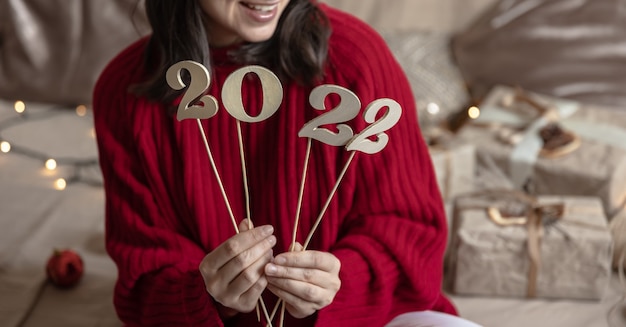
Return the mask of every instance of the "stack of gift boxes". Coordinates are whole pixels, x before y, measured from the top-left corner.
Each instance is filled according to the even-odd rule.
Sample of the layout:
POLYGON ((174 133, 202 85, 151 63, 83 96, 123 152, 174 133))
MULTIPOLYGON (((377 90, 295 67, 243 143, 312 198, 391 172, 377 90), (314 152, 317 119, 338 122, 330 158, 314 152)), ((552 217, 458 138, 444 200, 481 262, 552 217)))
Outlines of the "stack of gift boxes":
POLYGON ((581 104, 577 102, 531 93, 511 87, 499 86, 494 88, 481 104, 478 118, 470 120, 457 131, 435 138, 424 128, 440 190, 445 201, 450 227, 449 246, 446 257, 446 271, 450 289, 454 294, 469 295, 582 299, 597 300, 602 298, 608 287, 613 266, 614 240, 609 229, 609 221, 621 215, 626 201, 626 127, 626 113, 581 104), (507 181, 486 181, 495 176, 507 181), (486 169, 493 173, 488 175, 478 173, 486 169))

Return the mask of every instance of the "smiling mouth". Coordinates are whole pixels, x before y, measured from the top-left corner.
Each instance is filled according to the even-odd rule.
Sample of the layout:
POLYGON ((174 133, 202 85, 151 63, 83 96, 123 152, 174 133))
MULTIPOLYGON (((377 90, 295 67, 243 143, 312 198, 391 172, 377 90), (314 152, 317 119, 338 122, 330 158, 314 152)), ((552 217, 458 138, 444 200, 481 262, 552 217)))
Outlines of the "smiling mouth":
POLYGON ((245 2, 241 2, 241 4, 253 10, 264 12, 269 12, 275 9, 278 5, 279 4, 262 5, 258 4, 254 4, 245 2))

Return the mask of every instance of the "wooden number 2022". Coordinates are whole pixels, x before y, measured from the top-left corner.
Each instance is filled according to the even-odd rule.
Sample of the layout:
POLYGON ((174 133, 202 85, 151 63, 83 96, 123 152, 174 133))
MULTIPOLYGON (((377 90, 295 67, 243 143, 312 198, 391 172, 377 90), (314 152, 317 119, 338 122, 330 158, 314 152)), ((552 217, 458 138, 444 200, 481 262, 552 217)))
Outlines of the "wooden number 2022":
MULTIPOLYGON (((332 94, 338 95, 340 100, 337 106, 306 123, 298 133, 299 137, 308 137, 333 146, 345 146, 350 151, 355 150, 371 154, 381 150, 388 144, 388 136, 385 132, 395 125, 400 119, 402 108, 395 100, 384 98, 375 100, 366 107, 363 120, 371 124, 355 136, 351 127, 344 123, 354 119, 360 111, 361 103, 357 95, 345 88, 337 85, 324 84, 317 87, 310 93, 309 102, 315 110, 326 110, 325 99, 332 94), (337 132, 321 127, 336 124, 337 132), (388 109, 379 119, 375 119, 384 108, 388 109)), ((227 77, 221 95, 225 109, 236 119, 246 122, 259 122, 267 119, 277 112, 283 99, 283 89, 279 79, 269 70, 260 66, 251 65, 240 68, 227 77), (244 77, 250 73, 256 74, 262 85, 263 103, 259 114, 255 117, 248 115, 244 108, 241 90, 244 77)), ((166 73, 166 79, 169 86, 176 90, 181 90, 187 87, 178 106, 177 119, 205 119, 213 117, 218 112, 218 104, 216 98, 205 93, 210 84, 210 76, 205 66, 193 61, 181 61, 171 66, 166 73), (184 69, 190 74, 189 86, 185 85, 180 75, 184 69)))

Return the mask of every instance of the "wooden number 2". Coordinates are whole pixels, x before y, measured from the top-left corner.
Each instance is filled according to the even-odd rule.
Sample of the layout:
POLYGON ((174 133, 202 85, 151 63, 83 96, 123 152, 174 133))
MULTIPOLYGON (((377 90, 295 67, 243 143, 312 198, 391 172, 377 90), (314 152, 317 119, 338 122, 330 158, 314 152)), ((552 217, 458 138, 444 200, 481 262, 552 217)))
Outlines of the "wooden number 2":
POLYGON ((370 154, 376 153, 380 151, 387 145, 389 138, 385 132, 394 126, 400 120, 402 109, 399 103, 391 99, 383 98, 374 101, 367 106, 364 115, 364 120, 371 124, 360 133, 353 138, 346 146, 347 151, 351 151, 355 150, 370 154), (379 111, 386 107, 387 111, 380 119, 376 120, 379 111), (376 140, 371 140, 372 135, 376 137, 376 140))
POLYGON ((187 70, 190 75, 190 84, 184 94, 178 107, 177 114, 177 118, 179 121, 192 118, 199 119, 207 119, 213 117, 218 111, 218 104, 216 99, 212 96, 208 95, 204 95, 210 84, 210 79, 209 74, 205 66, 196 62, 187 60, 179 62, 171 66, 166 73, 166 80, 169 86, 176 90, 181 90, 187 86, 183 81, 181 75, 182 70, 187 70))
POLYGON ((318 110, 326 110, 325 100, 329 94, 336 94, 340 96, 340 102, 335 108, 313 119, 305 124, 298 134, 301 137, 308 137, 333 146, 344 146, 354 135, 351 127, 346 124, 338 124, 336 127, 338 132, 333 132, 326 128, 320 127, 325 125, 346 122, 356 117, 360 110, 361 104, 359 98, 351 91, 343 87, 335 85, 322 85, 315 88, 311 93, 309 97, 309 101, 312 107, 318 110))

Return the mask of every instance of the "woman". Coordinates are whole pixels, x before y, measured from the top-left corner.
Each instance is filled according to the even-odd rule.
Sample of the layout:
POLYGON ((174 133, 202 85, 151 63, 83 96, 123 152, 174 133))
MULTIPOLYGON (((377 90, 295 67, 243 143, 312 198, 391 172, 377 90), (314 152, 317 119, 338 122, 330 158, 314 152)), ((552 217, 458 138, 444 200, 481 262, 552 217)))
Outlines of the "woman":
MULTIPOLYGON (((254 307, 274 308, 279 298, 286 304, 285 326, 382 326, 405 312, 461 323, 453 307, 441 293, 442 259, 447 233, 442 205, 428 154, 419 132, 414 101, 407 80, 381 38, 365 24, 344 13, 309 0, 252 0, 248 2, 229 0, 147 0, 146 9, 154 31, 151 36, 132 45, 115 58, 102 73, 94 93, 94 114, 106 194, 107 249, 119 269, 114 301, 120 319, 130 326, 170 325, 175 326, 260 326, 254 307), (345 174, 307 250, 302 247, 350 155, 343 147, 313 142, 307 157, 307 139, 297 135, 306 123, 326 112, 312 108, 308 98, 315 87, 322 84, 337 85, 353 91, 364 106, 381 97, 395 100, 404 108, 401 119, 388 133, 390 142, 379 154, 359 154, 345 174), (267 67, 282 80, 282 100, 276 113, 261 122, 239 124, 222 106, 221 91, 227 77, 241 67, 253 64, 267 67), (165 78, 168 68, 183 60, 193 60, 207 67, 211 78, 207 94, 215 97, 220 107, 213 117, 201 120, 201 130, 194 119, 177 121, 173 110, 185 91, 175 91, 165 78), (300 181, 306 161, 309 168, 300 206, 300 181), (291 237, 298 207, 301 216, 294 248, 291 237), (237 218, 238 234, 229 216, 237 218), (242 168, 242 153, 247 166, 242 168)), ((262 107, 264 91, 254 78, 242 81, 241 93, 244 107, 252 111, 262 107)), ((348 122, 356 134, 369 125, 360 115, 348 122)), ((342 101, 331 95, 326 102, 330 111, 342 101)), ((184 85, 196 78, 183 72, 180 78, 184 85)), ((403 325, 406 315, 393 321, 403 325)))

